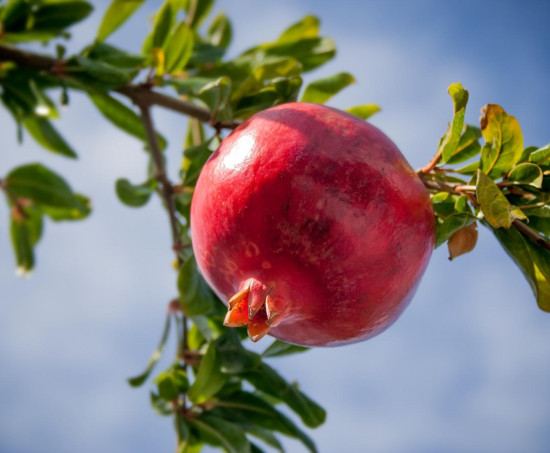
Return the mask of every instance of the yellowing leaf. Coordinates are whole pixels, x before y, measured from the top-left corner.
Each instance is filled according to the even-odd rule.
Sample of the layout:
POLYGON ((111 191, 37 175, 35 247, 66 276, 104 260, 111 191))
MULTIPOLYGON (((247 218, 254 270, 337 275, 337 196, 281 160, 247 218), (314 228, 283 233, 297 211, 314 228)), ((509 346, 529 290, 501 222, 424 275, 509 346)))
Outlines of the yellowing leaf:
POLYGON ((480 119, 481 128, 483 136, 486 142, 482 149, 481 156, 481 171, 495 179, 501 176, 505 173, 518 162, 522 155, 524 147, 522 131, 516 118, 506 113, 499 105, 493 104, 488 104, 482 108, 482 115, 480 119))
POLYGON ((517 207, 510 204, 505 196, 494 182, 486 175, 479 170, 477 179, 476 192, 477 200, 488 223, 494 228, 498 228, 503 227, 509 229, 515 219, 527 219, 524 213, 517 207))

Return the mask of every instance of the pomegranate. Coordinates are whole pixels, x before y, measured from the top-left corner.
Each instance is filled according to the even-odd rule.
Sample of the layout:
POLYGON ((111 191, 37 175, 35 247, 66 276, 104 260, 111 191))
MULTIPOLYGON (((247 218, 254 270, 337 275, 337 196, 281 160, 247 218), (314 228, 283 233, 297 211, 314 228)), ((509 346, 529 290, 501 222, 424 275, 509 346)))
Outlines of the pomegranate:
POLYGON ((226 326, 248 326, 249 337, 255 342, 267 333, 286 342, 308 346, 331 346, 360 341, 378 334, 395 321, 410 301, 426 267, 434 245, 434 217, 427 191, 394 143, 377 128, 347 113, 321 105, 305 103, 289 103, 265 110, 251 117, 228 136, 204 166, 197 183, 191 206, 191 227, 194 252, 199 269, 208 283, 229 308, 225 321, 226 326))

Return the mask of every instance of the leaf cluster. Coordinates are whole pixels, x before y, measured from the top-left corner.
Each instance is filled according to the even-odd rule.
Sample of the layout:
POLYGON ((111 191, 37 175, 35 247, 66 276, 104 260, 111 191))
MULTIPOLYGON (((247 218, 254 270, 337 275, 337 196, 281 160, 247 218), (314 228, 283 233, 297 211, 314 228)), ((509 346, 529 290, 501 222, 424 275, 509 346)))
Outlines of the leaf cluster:
POLYGON ((492 231, 500 244, 518 266, 530 284, 540 308, 550 312, 550 224, 549 220, 550 184, 550 145, 525 147, 523 135, 518 120, 497 104, 488 104, 481 109, 480 128, 463 123, 469 93, 457 82, 449 87, 454 109, 453 119, 441 140, 432 164, 418 172, 431 192, 431 198, 436 218, 436 248, 449 240, 452 258, 473 249, 478 234, 473 232, 478 222, 492 231))

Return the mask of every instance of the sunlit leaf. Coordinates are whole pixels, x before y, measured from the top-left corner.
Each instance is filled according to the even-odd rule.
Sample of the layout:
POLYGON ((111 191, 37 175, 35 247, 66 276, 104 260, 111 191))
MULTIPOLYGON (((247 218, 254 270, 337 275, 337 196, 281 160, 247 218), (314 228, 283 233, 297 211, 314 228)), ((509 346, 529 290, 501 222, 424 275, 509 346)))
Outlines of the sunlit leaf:
POLYGON ((530 153, 529 158, 529 162, 535 163, 539 165, 540 165, 546 162, 550 159, 550 144, 548 144, 543 147, 534 150, 530 153))
POLYGON ((318 18, 312 15, 308 15, 290 26, 281 34, 277 41, 279 43, 293 42, 308 38, 314 38, 318 37, 320 24, 318 18))
POLYGON ((520 209, 510 204, 504 195, 495 183, 486 175, 482 172, 478 170, 476 192, 477 200, 488 223, 494 228, 501 228, 499 227, 510 228, 514 219, 525 219, 526 217, 520 209))
POLYGON ((481 170, 492 178, 496 179, 506 172, 518 162, 522 155, 524 147, 522 131, 516 118, 506 113, 499 105, 493 104, 487 104, 482 110, 482 116, 480 120, 482 133, 486 143, 482 148, 481 157, 481 170))
POLYGON ((359 105, 351 107, 346 109, 346 113, 347 112, 356 116, 364 120, 369 118, 376 113, 380 112, 381 108, 375 104, 365 104, 363 105, 359 105))
POLYGON ((480 129, 473 126, 467 125, 460 137, 458 144, 456 148, 447 162, 449 164, 455 164, 463 162, 477 155, 481 152, 481 146, 478 141, 482 134, 480 129))
POLYGON ((332 76, 312 82, 307 86, 301 99, 301 102, 310 102, 323 104, 340 91, 351 84, 355 83, 355 78, 350 74, 343 71, 332 76))
POLYGON ((208 15, 214 3, 214 0, 188 0, 186 8, 187 14, 186 20, 192 29, 196 29, 208 15))
POLYGON ((213 20, 208 30, 208 35, 209 39, 212 44, 221 48, 226 49, 229 45, 232 39, 233 32, 230 20, 227 17, 225 13, 219 13, 213 20))
POLYGON ((441 140, 439 149, 442 153, 443 162, 448 162, 456 150, 460 140, 460 137, 464 127, 464 121, 465 111, 468 100, 468 91, 463 89, 462 85, 459 83, 455 83, 449 86, 448 91, 452 99, 454 112, 453 119, 446 133, 441 140))
POLYGON ((100 42, 104 40, 121 26, 125 22, 129 19, 134 12, 144 3, 144 0, 113 0, 104 14, 97 33, 96 40, 100 42))
POLYGON ((541 188, 543 180, 543 173, 541 169, 538 165, 530 163, 521 163, 512 168, 512 169, 508 175, 508 180, 511 181, 517 182, 521 184, 530 185, 537 188, 541 188))
POLYGON ((550 311, 550 252, 532 243, 514 228, 507 229, 499 228, 492 228, 493 232, 506 252, 513 260, 520 269, 529 283, 540 308, 545 311, 550 311))
POLYGON ((181 22, 176 27, 168 39, 165 48, 165 58, 166 56, 165 66, 166 72, 170 73, 182 70, 188 62, 191 56, 194 44, 193 32, 185 22, 181 22))

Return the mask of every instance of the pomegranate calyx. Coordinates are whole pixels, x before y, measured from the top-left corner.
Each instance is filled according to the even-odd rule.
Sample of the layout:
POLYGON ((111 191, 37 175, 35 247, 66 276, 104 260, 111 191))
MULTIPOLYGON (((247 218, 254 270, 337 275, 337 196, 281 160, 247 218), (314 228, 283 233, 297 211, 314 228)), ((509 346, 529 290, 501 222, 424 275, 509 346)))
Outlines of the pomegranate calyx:
POLYGON ((254 279, 251 279, 245 283, 245 287, 228 300, 228 311, 224 320, 224 325, 228 327, 241 327, 247 325, 248 335, 252 341, 256 342, 262 338, 276 325, 282 320, 283 308, 281 303, 269 296, 271 290, 267 290, 267 287, 254 279))

